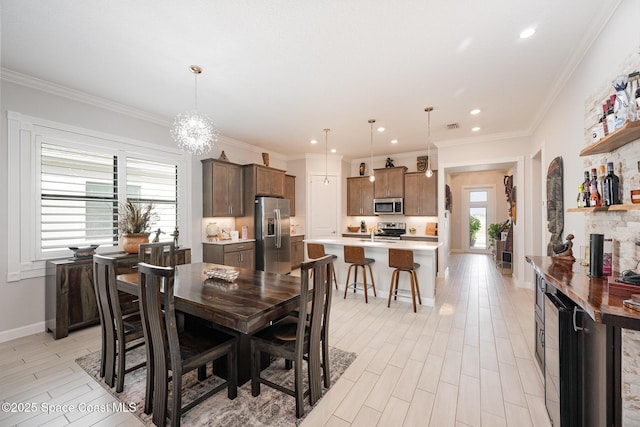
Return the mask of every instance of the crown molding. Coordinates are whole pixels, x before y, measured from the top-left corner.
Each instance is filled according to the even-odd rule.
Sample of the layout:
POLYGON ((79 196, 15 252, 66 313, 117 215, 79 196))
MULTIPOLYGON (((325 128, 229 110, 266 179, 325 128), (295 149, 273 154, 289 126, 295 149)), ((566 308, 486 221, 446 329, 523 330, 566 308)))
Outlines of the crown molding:
POLYGON ((122 104, 100 97, 60 85, 2 67, 0 70, 0 78, 4 81, 16 84, 38 90, 86 104, 118 113, 166 127, 170 127, 173 121, 165 117, 153 114, 122 104))

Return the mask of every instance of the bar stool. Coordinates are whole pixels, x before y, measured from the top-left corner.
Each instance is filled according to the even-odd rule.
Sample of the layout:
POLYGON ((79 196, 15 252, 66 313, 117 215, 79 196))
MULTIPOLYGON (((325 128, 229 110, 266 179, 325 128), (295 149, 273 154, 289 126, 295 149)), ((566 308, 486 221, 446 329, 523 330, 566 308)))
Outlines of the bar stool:
POLYGON ((394 300, 397 300, 399 276, 401 271, 405 271, 409 273, 410 277, 412 301, 413 303, 413 311, 416 312, 416 293, 417 293, 419 304, 422 305, 418 280, 416 271, 421 265, 413 262, 413 251, 404 249, 391 249, 390 247, 388 254, 388 263, 390 268, 395 268, 392 274, 388 302, 388 309, 390 306, 392 294, 394 294, 394 300))
POLYGON ((368 267, 371 279, 371 284, 375 298, 376 294, 375 283, 371 267, 375 260, 371 258, 365 258, 364 253, 364 248, 356 246, 344 246, 344 259, 345 263, 351 264, 348 269, 348 273, 345 288, 344 297, 346 300, 347 291, 349 287, 349 281, 352 268, 355 267, 354 280, 353 285, 355 294, 357 283, 357 279, 358 267, 362 267, 363 275, 365 302, 368 303, 367 277, 365 268, 365 264, 368 267))
MULTIPOLYGON (((307 243, 307 247, 308 257, 311 259, 315 259, 322 258, 326 255, 324 249, 324 245, 315 243, 307 243)), ((338 285, 335 272, 335 269, 332 269, 333 273, 333 280, 335 284, 335 288, 338 289, 338 285)), ((311 273, 313 275, 313 269, 311 273)))

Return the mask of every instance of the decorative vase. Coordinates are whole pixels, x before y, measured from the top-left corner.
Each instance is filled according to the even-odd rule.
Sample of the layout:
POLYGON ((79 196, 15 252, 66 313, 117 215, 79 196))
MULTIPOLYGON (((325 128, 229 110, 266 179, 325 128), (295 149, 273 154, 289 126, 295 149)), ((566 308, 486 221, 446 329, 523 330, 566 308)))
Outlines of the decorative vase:
POLYGON ((122 234, 122 240, 123 250, 126 252, 131 254, 138 253, 140 244, 145 244, 149 242, 149 233, 133 233, 131 234, 122 234))

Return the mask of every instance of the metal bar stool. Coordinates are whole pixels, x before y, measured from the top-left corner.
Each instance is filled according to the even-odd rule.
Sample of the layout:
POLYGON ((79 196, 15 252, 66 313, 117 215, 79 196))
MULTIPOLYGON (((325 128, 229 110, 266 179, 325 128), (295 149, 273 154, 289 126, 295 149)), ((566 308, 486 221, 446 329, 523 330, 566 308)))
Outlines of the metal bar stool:
MULTIPOLYGON (((307 251, 309 259, 318 259, 326 256, 323 244, 307 243, 307 251)), ((335 284, 335 288, 338 289, 338 285, 336 276, 334 268, 333 270, 333 280, 335 284)), ((313 269, 311 273, 313 275, 313 269)))
POLYGON ((353 285, 355 294, 357 283, 357 279, 358 267, 362 267, 364 288, 365 302, 368 303, 367 275, 366 274, 365 266, 369 267, 369 272, 371 279, 371 285, 375 298, 376 294, 375 283, 371 266, 376 261, 371 258, 365 258, 364 253, 364 248, 355 246, 344 246, 344 259, 345 263, 351 264, 348 269, 348 273, 345 287, 344 298, 346 298, 348 287, 349 289, 349 281, 352 268, 355 267, 354 280, 353 285))
POLYGON ((411 292, 413 307, 413 311, 416 312, 416 293, 417 293, 419 304, 422 304, 421 299, 418 279, 416 271, 421 265, 413 262, 413 251, 404 249, 389 249, 388 256, 388 263, 390 268, 395 268, 392 274, 388 302, 388 307, 390 307, 392 293, 394 296, 394 300, 397 300, 398 286, 400 272, 404 271, 408 272, 410 276, 411 292))

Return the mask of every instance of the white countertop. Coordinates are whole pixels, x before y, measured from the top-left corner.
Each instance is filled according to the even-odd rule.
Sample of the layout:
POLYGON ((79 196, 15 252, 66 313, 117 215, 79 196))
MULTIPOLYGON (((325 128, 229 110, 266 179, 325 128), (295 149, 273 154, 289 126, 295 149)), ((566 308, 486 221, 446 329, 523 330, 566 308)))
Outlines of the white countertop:
POLYGON ((342 246, 346 245, 351 246, 358 246, 389 249, 390 248, 429 251, 436 251, 438 247, 442 245, 442 243, 436 242, 403 240, 383 240, 371 241, 369 237, 363 237, 362 239, 350 238, 320 239, 305 239, 305 242, 310 243, 316 243, 342 246))
POLYGON ((245 239, 233 240, 229 239, 227 240, 212 241, 210 242, 208 241, 202 242, 203 244, 220 245, 235 244, 244 243, 255 242, 255 239, 245 239))

